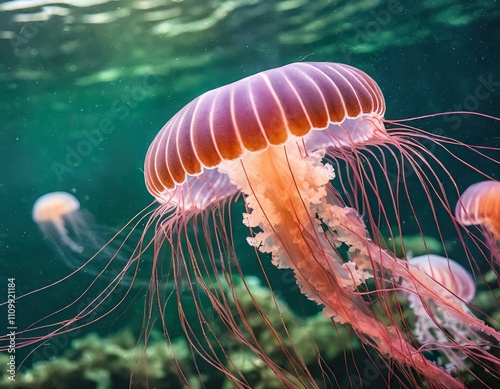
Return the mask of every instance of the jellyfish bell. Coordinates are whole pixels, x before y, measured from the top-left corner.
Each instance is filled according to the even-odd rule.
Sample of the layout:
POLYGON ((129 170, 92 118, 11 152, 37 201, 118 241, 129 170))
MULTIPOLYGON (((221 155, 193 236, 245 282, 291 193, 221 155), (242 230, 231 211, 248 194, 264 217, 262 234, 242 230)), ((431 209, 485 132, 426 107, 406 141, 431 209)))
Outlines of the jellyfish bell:
MULTIPOLYGON (((418 294, 408 293, 407 297, 409 306, 416 316, 413 331, 418 342, 425 348, 441 354, 440 359, 446 359, 440 361, 449 372, 459 366, 464 364, 465 355, 459 350, 447 347, 452 341, 464 345, 471 341, 479 344, 486 341, 481 335, 481 331, 474 327, 464 326, 461 320, 457 320, 455 316, 443 314, 435 304, 430 299, 422 299, 418 294)), ((472 314, 468 307, 476 295, 476 281, 464 267, 454 260, 436 254, 429 254, 411 258, 408 261, 410 265, 410 272, 416 269, 422 270, 443 287, 443 292, 462 305, 462 311, 472 314)), ((403 289, 407 286, 403 282, 403 289)))
MULTIPOLYGON (((325 387, 337 380, 332 364, 317 352, 314 366, 306 364, 290 332, 288 322, 270 320, 268 316, 280 311, 279 303, 266 271, 265 262, 270 261, 277 267, 291 269, 301 292, 321 307, 324 316, 337 325, 345 325, 381 356, 389 377, 406 387, 419 387, 424 380, 431 387, 464 388, 461 379, 427 358, 426 350, 408 330, 409 326, 401 308, 394 305, 403 286, 407 296, 415 296, 466 326, 477 329, 494 342, 500 339, 498 332, 473 315, 458 294, 424 270, 384 250, 376 240, 382 222, 390 224, 392 218, 400 230, 403 223, 401 200, 410 204, 410 220, 420 229, 420 207, 414 204, 416 195, 408 190, 409 166, 415 174, 421 193, 419 200, 428 201, 432 211, 442 208, 454 231, 461 233, 453 218, 443 180, 450 179, 452 189, 457 187, 445 165, 425 145, 428 140, 443 149, 468 168, 475 170, 451 151, 450 146, 462 147, 482 157, 484 151, 443 136, 434 135, 400 122, 385 120, 385 99, 376 82, 362 71, 343 64, 301 62, 265 71, 203 94, 184 107, 167 122, 154 139, 147 152, 144 173, 148 190, 160 205, 151 214, 145 228, 154 227, 155 236, 152 242, 142 236, 138 246, 140 254, 148 244, 154 249, 150 284, 146 306, 144 332, 149 335, 155 320, 152 313, 156 306, 165 337, 171 342, 172 336, 166 306, 173 301, 197 365, 200 359, 223 375, 235 386, 250 388, 251 384, 241 369, 235 368, 230 347, 215 326, 220 326, 268 366, 285 387, 325 387), (260 267, 275 309, 265 310, 252 293, 252 283, 245 281, 244 264, 238 249, 242 242, 251 246, 252 260, 260 267), (188 278, 189 303, 178 294, 175 299, 158 292, 163 270, 175 280, 182 277, 188 278), (250 318, 238 302, 234 286, 240 278, 263 328, 271 334, 271 341, 260 338, 254 326, 257 317, 250 318), (235 215, 233 204, 238 200, 245 205, 244 215, 235 215), (160 269, 163 254, 168 254, 172 261, 168 269, 160 269), (267 351, 267 343, 274 343, 283 360, 267 351), (387 199, 378 194, 383 185, 388 194, 387 199), (393 167, 395 181, 388 176, 393 167)), ((461 360, 469 359, 482 366, 495 366, 487 372, 495 378, 500 359, 474 339, 465 338, 458 342, 447 337, 446 348, 463 356, 456 364, 458 370, 482 381, 461 360)), ((31 327, 26 331, 24 346, 69 331, 67 326, 85 322, 96 304, 93 300, 78 316, 64 323, 42 339, 29 338, 31 327)), ((436 226, 444 220, 432 212, 436 226)), ((112 282, 103 296, 112 296, 112 282)), ((441 325, 434 330, 447 332, 441 325)))
POLYGON ((474 298, 476 294, 476 284, 474 279, 470 273, 460 264, 456 261, 436 254, 428 254, 414 257, 408 260, 411 265, 422 270, 433 278, 437 282, 442 285, 451 293, 455 295, 466 303, 470 303, 474 298))
POLYGON ((500 241, 500 182, 496 181, 482 181, 474 184, 468 187, 462 194, 456 205, 455 214, 458 222, 465 226, 476 225, 482 225, 492 236, 496 241, 500 241))
POLYGON ((466 189, 461 195, 455 207, 455 215, 458 222, 464 226, 477 226, 482 233, 478 235, 473 232, 469 232, 469 236, 474 240, 476 246, 480 247, 485 245, 491 256, 493 262, 500 263, 500 182, 491 180, 474 183, 466 189))

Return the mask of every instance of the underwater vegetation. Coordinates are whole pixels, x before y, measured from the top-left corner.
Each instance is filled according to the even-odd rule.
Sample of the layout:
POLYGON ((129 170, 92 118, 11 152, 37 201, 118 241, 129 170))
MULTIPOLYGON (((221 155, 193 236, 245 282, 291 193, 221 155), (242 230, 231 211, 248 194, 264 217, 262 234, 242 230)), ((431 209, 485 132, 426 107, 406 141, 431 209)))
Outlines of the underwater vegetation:
MULTIPOLYGON (((192 362, 192 358, 188 344, 183 338, 177 338, 170 346, 159 332, 155 332, 147 346, 139 344, 130 330, 125 329, 118 333, 102 337, 95 333, 73 340, 71 348, 66 351, 65 355, 48 361, 39 361, 29 370, 19 374, 15 382, 8 380, 6 372, 2 371, 0 378, 0 388, 24 388, 28 389, 49 388, 86 388, 107 389, 128 387, 130 380, 135 388, 187 388, 218 387, 231 388, 232 385, 223 374, 215 374, 208 372, 199 376, 192 362)), ((274 299, 268 288, 263 287, 257 278, 248 277, 246 283, 252 287, 252 298, 247 292, 244 282, 236 282, 231 289, 226 285, 224 289, 225 296, 231 303, 232 309, 236 312, 238 306, 244 309, 257 339, 266 345, 266 352, 282 365, 287 366, 287 359, 278 343, 274 341, 275 334, 260 321, 261 317, 254 305, 257 300, 260 307, 274 313, 268 316, 275 327, 282 322, 287 323, 294 346, 300 351, 305 363, 314 366, 319 351, 326 361, 333 361, 343 353, 341 337, 347 336, 344 328, 339 327, 337 331, 331 331, 331 322, 319 313, 307 318, 294 314, 285 302, 274 299), (280 307, 279 311, 275 309, 275 302, 280 307)), ((241 371, 247 378, 252 387, 261 389, 277 387, 281 387, 281 382, 268 366, 247 349, 242 348, 238 339, 227 334, 221 322, 213 335, 222 340, 230 353, 232 364, 227 366, 230 371, 241 371)), ((4 363, 9 359, 6 354, 0 354, 0 362, 4 363)), ((290 341, 285 340, 287 347, 291 347, 290 341)))
MULTIPOLYGON (((126 330, 118 334, 102 338, 94 333, 73 341, 71 349, 66 352, 65 356, 35 364, 32 369, 18 376, 15 382, 11 382, 4 373, 0 383, 0 388, 89 388, 104 389, 128 387, 130 379, 130 373, 133 369, 138 383, 136 387, 147 387, 147 382, 155 387, 168 388, 177 388, 182 387, 182 377, 177 371, 177 366, 173 359, 177 358, 178 364, 186 368, 189 364, 189 354, 186 346, 180 343, 175 346, 175 358, 165 344, 159 343, 149 346, 145 352, 148 357, 148 363, 137 357, 137 343, 132 334, 126 330)), ((0 360, 4 363, 9 357, 0 360)))

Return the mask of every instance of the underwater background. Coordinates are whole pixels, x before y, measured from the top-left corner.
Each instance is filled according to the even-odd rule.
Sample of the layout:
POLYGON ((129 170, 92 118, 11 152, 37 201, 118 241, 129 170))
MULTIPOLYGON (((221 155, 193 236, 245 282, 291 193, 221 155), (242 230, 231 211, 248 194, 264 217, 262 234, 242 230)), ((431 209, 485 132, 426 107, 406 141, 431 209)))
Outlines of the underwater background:
MULTIPOLYGON (((1 292, 8 277, 15 277, 19 295, 62 278, 70 270, 47 245, 31 217, 31 208, 36 199, 47 192, 64 191, 73 193, 99 224, 120 228, 153 200, 145 188, 142 169, 146 150, 156 134, 172 115, 201 93, 263 70, 302 60, 346 63, 363 70, 377 81, 385 96, 387 107, 386 118, 396 119, 452 110, 470 110, 500 117, 500 7, 497 1, 416 1, 196 0, 136 0, 124 1, 72 0, 64 1, 15 0, 0 2, 0 262, 1 292), (486 83, 489 94, 485 98, 475 96, 477 87, 486 83), (109 131, 95 135, 104 122, 109 131)), ((462 116, 421 120, 417 126, 432 132, 440 131, 464 142, 499 147, 500 128, 490 120, 462 116)), ((145 291, 133 290, 130 305, 81 330, 73 340, 93 331, 105 338, 127 327, 138 333, 142 319, 141 302, 145 291)), ((17 322, 26 324, 66 302, 64 289, 57 294, 37 303, 18 301, 17 322)), ((311 314, 315 310, 305 297, 297 302, 298 293, 292 298, 296 315, 311 314)), ((461 190, 478 180, 478 176, 461 174, 448 164, 461 190)), ((498 179, 498 166, 483 161, 471 161, 475 167, 498 179)), ((47 355, 48 359, 62 354, 71 346, 70 341, 47 355)), ((82 275, 74 283, 88 283, 91 276, 82 275)), ((431 210, 422 208, 423 218, 431 210)))

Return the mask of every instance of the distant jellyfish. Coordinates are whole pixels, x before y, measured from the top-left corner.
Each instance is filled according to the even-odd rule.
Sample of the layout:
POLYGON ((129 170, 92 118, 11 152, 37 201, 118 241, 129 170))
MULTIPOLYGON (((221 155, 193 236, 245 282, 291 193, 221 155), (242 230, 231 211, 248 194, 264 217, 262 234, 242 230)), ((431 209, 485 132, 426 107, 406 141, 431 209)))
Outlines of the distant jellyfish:
POLYGON ((438 255, 432 254, 428 254, 414 257, 408 260, 410 264, 422 270, 433 278, 437 282, 446 288, 450 292, 462 300, 467 303, 471 302, 475 296, 476 290, 476 286, 475 281, 472 276, 464 267, 454 260, 438 255))
POLYGON ((32 214, 33 221, 37 224, 44 237, 61 261, 73 270, 82 268, 84 274, 95 276, 99 275, 103 279, 113 279, 118 276, 126 278, 127 282, 131 281, 131 276, 125 276, 124 265, 130 262, 134 256, 135 244, 133 248, 114 238, 121 233, 118 229, 97 224, 91 213, 81 208, 80 202, 71 194, 66 192, 52 192, 39 197, 33 205, 32 214))
MULTIPOLYGON (((444 312, 430 299, 422 298, 418 294, 408 293, 407 298, 409 305, 416 317, 415 325, 413 331, 419 343, 428 349, 437 350, 447 359, 443 364, 449 370, 462 365, 465 358, 464 354, 451 347, 444 347, 455 343, 465 344, 471 341, 480 343, 482 339, 477 330, 470 326, 465 325, 460 319, 444 312)), ((409 259, 410 272, 420 269, 433 278, 436 282, 444 287, 442 291, 444 297, 460 305, 463 312, 471 313, 467 305, 474 299, 476 292, 475 280, 467 270, 456 261, 439 255, 429 254, 409 259)), ((403 288, 408 286, 408 280, 403 283, 403 288)))
POLYGON ((489 251, 494 262, 500 263, 500 182, 496 181, 482 181, 469 186, 462 194, 456 205, 455 212, 456 217, 459 223, 465 226, 477 225, 481 229, 482 233, 481 237, 475 241, 482 241, 486 246, 489 251))
POLYGON ((80 209, 80 202, 72 195, 66 192, 51 192, 40 197, 36 200, 33 206, 32 215, 33 220, 39 227, 42 233, 47 240, 59 249, 66 247, 75 253, 83 253, 84 247, 75 240, 81 240, 82 235, 90 230, 89 222, 86 216, 80 209))
POLYGON ((458 220, 461 224, 466 226, 473 225, 480 225, 490 232, 496 241, 500 241, 500 182, 496 181, 484 181, 471 185, 466 189, 457 203, 455 213, 458 220))

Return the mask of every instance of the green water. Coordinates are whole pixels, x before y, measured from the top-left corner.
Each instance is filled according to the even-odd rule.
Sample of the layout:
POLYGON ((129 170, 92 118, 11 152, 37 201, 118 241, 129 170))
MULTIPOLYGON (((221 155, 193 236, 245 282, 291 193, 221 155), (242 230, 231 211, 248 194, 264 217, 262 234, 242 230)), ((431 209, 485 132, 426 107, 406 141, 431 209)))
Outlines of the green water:
MULTIPOLYGON (((459 2, 455 1, 392 1, 218 0, 206 1, 187 0, 157 2, 142 1, 80 2, 39 6, 35 2, 5 1, 0 4, 0 277, 16 276, 19 290, 26 292, 68 273, 45 243, 31 217, 32 203, 42 194, 56 190, 71 191, 100 223, 118 228, 153 200, 145 188, 142 170, 145 153, 154 136, 175 112, 199 94, 262 70, 301 60, 343 62, 362 69, 377 81, 386 98, 387 118, 401 118, 443 111, 464 109, 500 116, 500 9, 496 1, 459 2)), ((444 133, 467 143, 500 146, 500 128, 494 121, 477 118, 454 117, 448 120, 438 119, 419 122, 420 127, 430 131, 442 128, 444 133)), ((462 189, 479 178, 472 174, 464 176, 452 164, 450 168, 462 189)), ((471 164, 498 179, 498 165, 472 159, 471 164)), ((28 323, 35 310, 47 311, 37 306, 23 306, 19 311, 19 320, 28 323)), ((46 305, 65 300, 61 293, 46 305)), ((121 323, 111 320, 112 329, 119 329, 121 323)))

